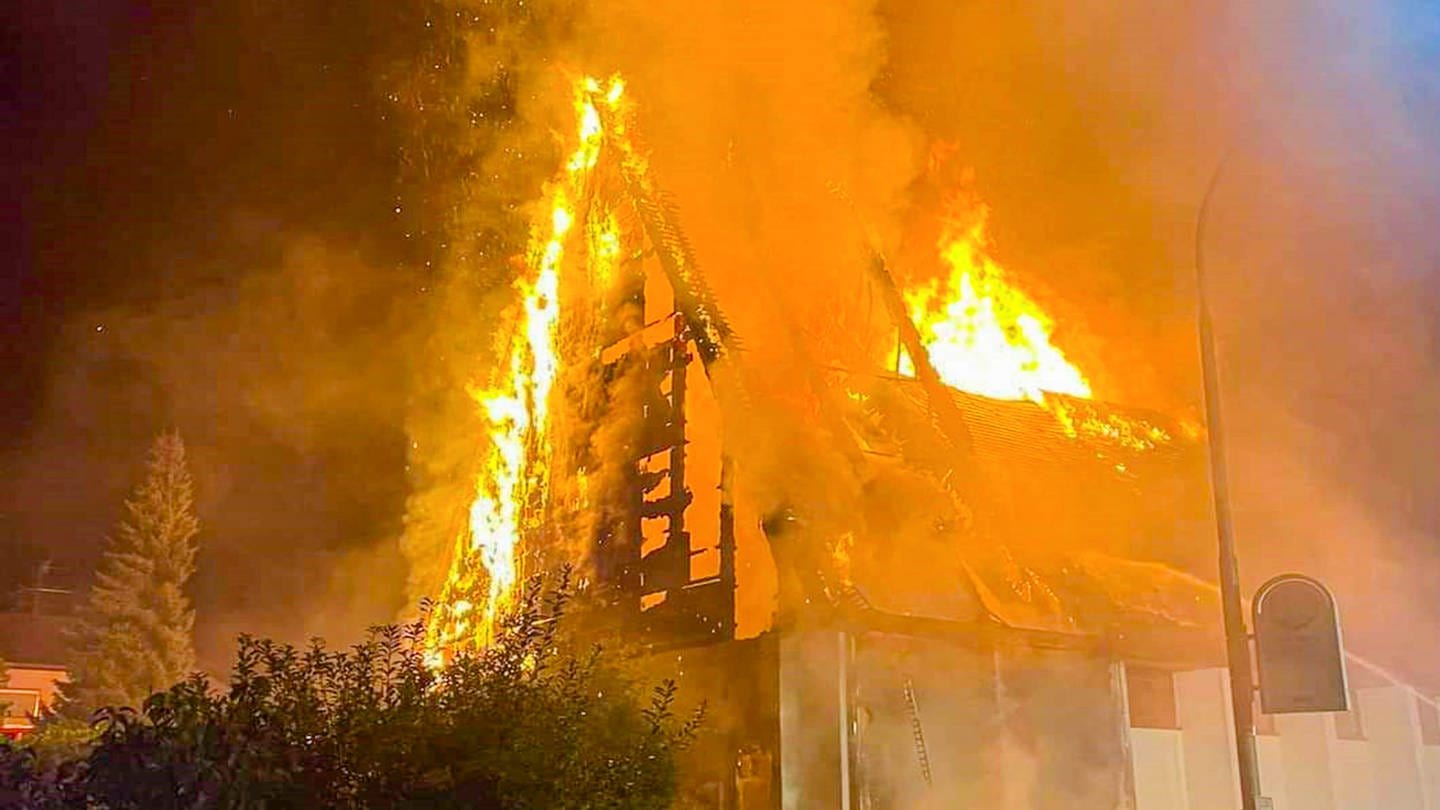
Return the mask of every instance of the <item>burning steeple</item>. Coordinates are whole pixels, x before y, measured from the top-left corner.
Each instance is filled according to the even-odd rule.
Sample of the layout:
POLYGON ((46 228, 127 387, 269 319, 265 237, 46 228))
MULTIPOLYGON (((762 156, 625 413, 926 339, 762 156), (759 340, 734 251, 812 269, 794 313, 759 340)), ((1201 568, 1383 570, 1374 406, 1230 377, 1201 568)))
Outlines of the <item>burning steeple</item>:
MULTIPOLYGON (((457 645, 489 643, 497 615, 510 605, 523 572, 521 544, 544 517, 550 474, 550 410, 552 393, 560 371, 557 338, 561 315, 560 277, 605 136, 599 105, 613 107, 619 103, 625 87, 617 77, 605 85, 588 76, 575 84, 576 129, 571 153, 560 174, 545 189, 541 206, 546 216, 533 226, 526 271, 515 284, 521 300, 511 313, 503 361, 490 385, 470 391, 486 418, 489 439, 469 514, 468 531, 458 538, 446 581, 430 616, 427 643, 435 656, 457 645)), ((593 244, 584 255, 589 272, 598 279, 612 278, 619 251, 612 219, 591 232, 593 244)))

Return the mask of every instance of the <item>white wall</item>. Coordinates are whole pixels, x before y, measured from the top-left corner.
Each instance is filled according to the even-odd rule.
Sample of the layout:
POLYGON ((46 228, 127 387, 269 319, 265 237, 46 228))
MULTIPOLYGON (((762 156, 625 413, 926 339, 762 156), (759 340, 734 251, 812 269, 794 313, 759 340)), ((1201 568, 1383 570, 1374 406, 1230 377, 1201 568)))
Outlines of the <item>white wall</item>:
POLYGON ((1371 746, 1376 805, 1384 810, 1426 810, 1424 777, 1421 768, 1421 735, 1414 693, 1398 685, 1357 690, 1366 735, 1371 746))
POLYGON ((1284 769, 1287 804, 1291 810, 1337 810, 1333 755, 1334 739, 1334 722, 1329 714, 1294 714, 1275 717, 1282 754, 1280 767, 1284 769))
MULTIPOLYGON (((1262 793, 1273 800, 1275 810, 1440 810, 1440 746, 1423 746, 1413 693, 1402 685, 1358 689, 1358 702, 1366 740, 1338 739, 1331 714, 1288 715, 1275 718, 1277 735, 1257 737, 1262 793)), ((1130 735, 1137 810, 1233 810, 1240 805, 1227 672, 1221 668, 1177 673, 1174 678, 1178 730, 1133 728, 1130 735)))
POLYGON ((1440 810, 1440 746, 1425 746, 1422 754, 1428 785, 1428 805, 1427 810, 1440 810))
MULTIPOLYGON (((1276 736, 1257 736, 1257 755, 1259 762, 1261 795, 1272 799, 1274 810, 1291 810, 1292 806, 1289 799, 1287 770, 1284 763, 1284 754, 1281 737, 1276 736)), ((1296 810, 1314 810, 1314 808, 1304 807, 1296 810)))
POLYGON ((1238 775, 1227 671, 1223 669, 1204 669, 1175 674, 1176 716, 1183 735, 1183 748, 1188 806, 1194 810, 1237 810, 1240 806, 1238 775))
POLYGON ((1375 804, 1375 790, 1371 749, 1368 741, 1334 740, 1333 754, 1335 787, 1337 810, 1383 810, 1375 804))
POLYGON ((1183 753, 1182 731, 1167 729, 1136 728, 1130 730, 1130 740, 1136 799, 1139 810, 1188 810, 1183 753))

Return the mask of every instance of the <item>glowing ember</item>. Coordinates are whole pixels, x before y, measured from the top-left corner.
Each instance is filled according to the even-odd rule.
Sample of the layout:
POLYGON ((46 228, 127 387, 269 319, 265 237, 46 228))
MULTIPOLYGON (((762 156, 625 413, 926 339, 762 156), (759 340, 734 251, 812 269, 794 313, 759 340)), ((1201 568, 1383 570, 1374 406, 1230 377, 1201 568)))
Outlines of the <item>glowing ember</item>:
POLYGON ((1127 418, 1113 413, 1104 413, 1092 406, 1084 403, 1060 401, 1052 399, 1047 402, 1047 407, 1060 423, 1066 434, 1073 438, 1081 437, 1103 440, 1134 451, 1143 451, 1171 441, 1172 437, 1166 430, 1143 420, 1127 418))
MULTIPOLYGON (((521 571, 520 542, 542 513, 549 472, 548 402, 559 371, 556 338, 561 315, 560 274, 577 213, 606 135, 597 103, 613 107, 621 101, 624 84, 617 78, 604 83, 586 76, 575 87, 576 134, 573 149, 559 176, 545 187, 543 209, 548 214, 533 226, 526 274, 515 284, 521 300, 511 313, 515 323, 491 387, 470 390, 486 420, 489 439, 470 510, 468 532, 459 539, 442 592, 429 617, 427 647, 432 664, 439 665, 457 646, 483 646, 492 640, 496 618, 513 602, 521 571)), ((612 216, 606 216, 588 233, 590 272, 602 279, 610 277, 619 252, 618 229, 612 216)))

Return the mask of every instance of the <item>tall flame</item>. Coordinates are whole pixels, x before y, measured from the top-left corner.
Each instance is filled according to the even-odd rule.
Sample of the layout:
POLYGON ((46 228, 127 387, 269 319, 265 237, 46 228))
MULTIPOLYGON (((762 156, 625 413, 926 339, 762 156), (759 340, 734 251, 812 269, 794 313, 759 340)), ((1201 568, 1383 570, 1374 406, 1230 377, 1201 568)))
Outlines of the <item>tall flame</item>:
MULTIPOLYGON (((1054 324, 1037 303, 1011 283, 1004 268, 990 255, 985 225, 989 209, 976 204, 967 219, 953 215, 944 222, 938 245, 939 255, 950 270, 948 276, 915 286, 903 293, 910 313, 939 377, 954 388, 996 399, 1033 401, 1049 411, 1067 436, 1095 439, 1136 451, 1149 450, 1172 439, 1167 431, 1148 422, 1110 413, 1074 401, 1091 399, 1093 390, 1085 374, 1051 341, 1054 324), (1070 400, 1048 395, 1067 395, 1070 400)), ((897 350, 896 365, 901 374, 914 375, 912 360, 897 350)))
MULTIPOLYGON (((560 368, 556 342, 561 314, 560 279, 567 246, 578 218, 577 211, 599 157, 605 136, 598 104, 617 106, 625 88, 619 77, 604 82, 585 76, 574 87, 576 126, 572 150, 557 177, 544 188, 541 220, 533 224, 525 274, 515 284, 521 301, 510 312, 515 324, 491 386, 469 389, 487 423, 488 441, 469 514, 468 530, 458 539, 445 584, 428 618, 426 645, 432 664, 438 665, 457 647, 487 645, 493 638, 496 620, 513 602, 523 566, 520 545, 525 534, 536 526, 545 505, 550 460, 549 403, 560 368)), ((619 251, 613 219, 607 218, 597 233, 590 234, 592 271, 608 275, 619 251)))
MULTIPOLYGON (((956 388, 996 399, 1025 399, 1044 404, 1046 392, 1089 398, 1092 390, 1085 376, 1051 341, 1052 321, 1032 299, 1008 281, 1006 272, 987 252, 986 209, 980 208, 972 222, 963 223, 957 219, 946 220, 939 243, 940 256, 950 270, 948 278, 936 279, 905 292, 907 305, 940 379, 956 388)), ((902 357, 902 372, 910 360, 902 357)))

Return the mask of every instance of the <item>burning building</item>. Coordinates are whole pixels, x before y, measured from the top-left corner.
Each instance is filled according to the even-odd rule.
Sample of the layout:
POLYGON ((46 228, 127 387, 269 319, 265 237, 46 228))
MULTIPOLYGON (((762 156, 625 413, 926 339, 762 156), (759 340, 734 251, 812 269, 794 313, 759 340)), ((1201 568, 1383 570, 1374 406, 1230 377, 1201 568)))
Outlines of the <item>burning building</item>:
POLYGON ((471 392, 490 426, 470 513, 430 620, 429 647, 438 665, 456 647, 485 644, 523 576, 564 561, 582 565, 587 589, 718 708, 694 770, 717 806, 906 806, 1007 803, 1017 806, 1117 807, 1130 792, 1120 660, 1179 666, 1176 649, 1207 659, 1217 656, 1212 589, 1164 565, 1128 561, 1136 547, 1178 546, 1207 523, 1206 502, 1185 485, 1201 470, 1194 429, 1163 416, 1096 402, 1086 377, 1051 341, 1052 323, 987 252, 983 206, 956 206, 943 215, 937 243, 943 277, 902 286, 875 245, 862 280, 871 362, 815 344, 799 328, 781 326, 793 364, 779 384, 773 369, 758 369, 706 279, 638 140, 624 80, 586 78, 574 83, 575 124, 560 173, 545 189, 493 381, 471 392))

